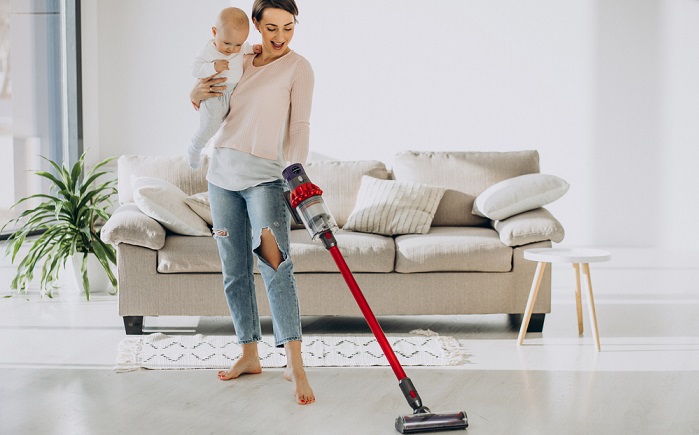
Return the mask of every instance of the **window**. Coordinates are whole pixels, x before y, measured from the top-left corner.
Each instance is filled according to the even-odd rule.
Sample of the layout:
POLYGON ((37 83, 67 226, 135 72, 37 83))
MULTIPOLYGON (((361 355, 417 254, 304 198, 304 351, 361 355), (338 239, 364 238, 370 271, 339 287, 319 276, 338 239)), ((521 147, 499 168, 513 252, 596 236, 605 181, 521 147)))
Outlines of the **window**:
POLYGON ((38 2, 0 1, 0 227, 21 213, 22 209, 9 209, 20 198, 49 190, 35 174, 34 170, 50 170, 50 166, 39 156, 46 157, 61 164, 75 162, 82 150, 80 91, 80 0, 49 0, 38 2))
POLYGON ((14 176, 13 159, 7 157, 12 156, 12 107, 11 100, 12 92, 10 72, 10 0, 0 0, 0 155, 6 158, 0 158, 0 226, 4 225, 12 216, 9 209, 14 202, 14 176))

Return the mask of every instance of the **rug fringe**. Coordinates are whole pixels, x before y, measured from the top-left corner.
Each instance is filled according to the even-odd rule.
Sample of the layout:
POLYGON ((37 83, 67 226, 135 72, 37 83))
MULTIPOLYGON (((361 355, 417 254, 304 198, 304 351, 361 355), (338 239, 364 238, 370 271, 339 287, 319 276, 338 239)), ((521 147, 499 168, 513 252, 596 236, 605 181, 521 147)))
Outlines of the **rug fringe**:
POLYGON ((415 335, 431 337, 435 337, 440 335, 439 334, 429 329, 423 330, 425 329, 414 329, 416 330, 412 330, 408 333, 415 335))
POLYGON ((460 344, 455 338, 449 337, 439 336, 439 334, 429 329, 416 329, 410 331, 410 334, 429 337, 437 337, 439 340, 446 354, 447 364, 451 366, 456 365, 461 365, 470 363, 469 359, 470 355, 460 344))
POLYGON ((120 341, 118 348, 117 360, 117 364, 113 369, 118 373, 122 373, 140 370, 142 368, 141 353, 143 345, 143 337, 126 337, 120 341))
POLYGON ((444 349, 448 363, 450 366, 466 364, 470 362, 469 359, 470 355, 465 348, 461 346, 457 339, 453 337, 446 337, 440 336, 439 339, 443 349, 444 349))

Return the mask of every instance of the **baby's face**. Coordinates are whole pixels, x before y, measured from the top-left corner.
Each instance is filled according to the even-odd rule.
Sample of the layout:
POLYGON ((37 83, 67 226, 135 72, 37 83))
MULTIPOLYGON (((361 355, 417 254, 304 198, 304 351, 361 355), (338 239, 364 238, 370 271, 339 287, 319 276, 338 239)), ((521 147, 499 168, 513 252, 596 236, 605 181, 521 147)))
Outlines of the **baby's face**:
POLYGON ((239 26, 225 25, 220 27, 214 27, 213 30, 215 46, 219 52, 226 55, 230 55, 239 52, 249 33, 249 26, 239 26))

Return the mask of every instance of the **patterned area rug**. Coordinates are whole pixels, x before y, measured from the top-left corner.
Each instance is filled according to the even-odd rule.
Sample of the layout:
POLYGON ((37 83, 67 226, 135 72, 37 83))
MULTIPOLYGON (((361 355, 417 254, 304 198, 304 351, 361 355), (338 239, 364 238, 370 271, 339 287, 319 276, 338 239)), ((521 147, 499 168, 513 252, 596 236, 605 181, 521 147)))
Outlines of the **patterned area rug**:
MULTIPOLYGON (((158 333, 152 335, 124 338, 119 345, 118 358, 115 371, 129 371, 141 369, 165 370, 170 369, 218 369, 229 368, 240 355, 240 348, 235 338, 228 336, 183 335, 171 336, 158 333)), ((303 337, 302 348, 304 362, 307 367, 348 367, 387 366, 388 362, 374 336, 317 335, 303 337)), ((387 337, 401 364, 405 366, 441 366, 468 364, 468 355, 455 338, 449 337, 442 337, 431 331, 415 330, 408 336, 387 337)), ((267 335, 259 345, 260 358, 263 367, 285 367, 286 360, 283 348, 275 348, 273 338, 267 335)))

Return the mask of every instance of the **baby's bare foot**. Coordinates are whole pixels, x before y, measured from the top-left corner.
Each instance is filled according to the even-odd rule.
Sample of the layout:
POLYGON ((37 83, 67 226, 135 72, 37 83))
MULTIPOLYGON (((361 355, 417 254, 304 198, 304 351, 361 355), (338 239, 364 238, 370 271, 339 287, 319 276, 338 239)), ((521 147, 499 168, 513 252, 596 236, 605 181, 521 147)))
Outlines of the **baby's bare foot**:
POLYGON ((297 370, 293 370, 287 367, 283 375, 285 379, 293 383, 295 388, 294 395, 298 404, 304 405, 312 403, 315 401, 315 397, 307 378, 305 371, 303 369, 297 370))
POLYGON ((259 358, 245 358, 241 357, 229 370, 222 370, 217 373, 220 380, 229 380, 234 379, 244 374, 260 374, 262 370, 260 365, 259 358))

